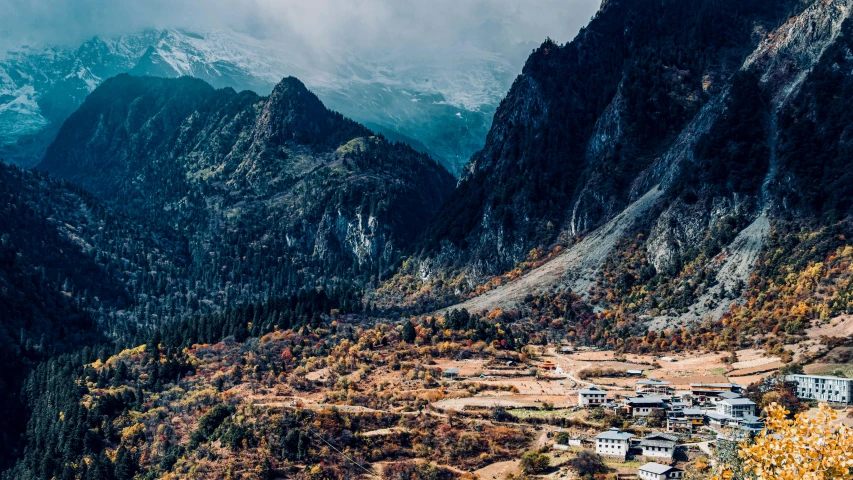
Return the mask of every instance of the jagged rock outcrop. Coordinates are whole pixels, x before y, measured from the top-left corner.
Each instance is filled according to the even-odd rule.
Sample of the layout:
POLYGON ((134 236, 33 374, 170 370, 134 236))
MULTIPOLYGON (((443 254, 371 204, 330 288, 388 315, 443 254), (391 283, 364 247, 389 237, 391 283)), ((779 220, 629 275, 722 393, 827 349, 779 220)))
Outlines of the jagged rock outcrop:
POLYGON ((617 0, 604 3, 595 18, 572 42, 561 46, 549 40, 535 51, 496 114, 485 148, 473 157, 452 200, 445 205, 425 233, 420 258, 467 271, 473 284, 512 267, 538 245, 548 246, 562 235, 582 236, 609 220, 667 176, 677 183, 682 177, 661 162, 663 156, 692 156, 697 139, 684 137, 706 132, 715 119, 702 120, 713 109, 720 110, 731 79, 763 39, 763 33, 774 31, 786 22, 798 2, 741 2, 710 0, 644 2, 617 0))
POLYGON ((464 279, 453 286, 464 295, 490 277, 510 270, 535 247, 563 243, 567 248, 544 272, 536 270, 467 304, 477 309, 508 305, 530 294, 563 288, 586 290, 595 285, 600 266, 615 243, 612 234, 641 236, 648 269, 675 283, 668 291, 689 291, 674 309, 650 323, 655 328, 703 320, 705 315, 719 316, 749 281, 751 270, 776 223, 793 221, 810 228, 849 218, 853 201, 850 173, 849 124, 853 30, 850 0, 821 0, 793 2, 664 1, 655 3, 615 0, 604 3, 599 13, 572 43, 561 46, 548 41, 535 51, 499 109, 485 148, 474 156, 453 198, 441 209, 425 233, 415 263, 425 283, 436 277, 464 279), (620 218, 633 224, 615 228, 620 218), (583 260, 594 250, 596 261, 583 260))
MULTIPOLYGON (((789 135, 791 109, 789 102, 797 103, 798 94, 805 83, 810 90, 819 73, 811 73, 823 63, 826 51, 837 52, 842 26, 850 15, 852 2, 848 0, 817 1, 796 13, 775 31, 768 34, 733 77, 731 84, 707 111, 696 117, 705 125, 702 135, 692 130, 684 145, 678 147, 681 155, 662 156, 655 180, 660 181, 676 195, 680 195, 658 219, 649 240, 650 257, 658 270, 672 269, 686 249, 697 244, 719 219, 728 216, 754 218, 763 211, 770 210, 776 215, 785 215, 789 196, 803 192, 803 188, 778 189, 778 178, 812 180, 790 171, 791 166, 780 165, 779 158, 788 158, 791 147, 783 142, 789 135), (691 205, 684 201, 686 190, 691 195, 698 193, 712 201, 691 205), (788 122, 779 124, 780 113, 788 122)), ((801 212, 805 219, 812 218, 817 212, 801 212)), ((796 162, 809 162, 804 157, 796 162)))
POLYGON ((147 218, 181 232, 215 252, 230 244, 255 251, 259 262, 285 263, 323 277, 355 272, 374 275, 391 268, 454 187, 454 178, 427 156, 373 135, 368 129, 328 109, 296 78, 284 78, 268 97, 227 89, 217 90, 202 81, 190 78, 166 79, 122 75, 109 80, 93 92, 64 125, 39 168, 74 182, 130 215, 147 218))

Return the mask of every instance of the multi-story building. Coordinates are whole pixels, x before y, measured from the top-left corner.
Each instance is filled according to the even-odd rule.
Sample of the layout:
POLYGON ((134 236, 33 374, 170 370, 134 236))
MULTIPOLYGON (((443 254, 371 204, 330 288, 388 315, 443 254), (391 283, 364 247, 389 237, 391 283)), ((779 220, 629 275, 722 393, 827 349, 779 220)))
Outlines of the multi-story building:
POLYGON ((666 395, 673 389, 670 386, 670 382, 649 378, 650 379, 641 380, 636 383, 635 390, 637 394, 657 394, 666 395))
POLYGON ((719 398, 722 392, 727 392, 739 394, 743 391, 744 387, 738 384, 726 383, 695 383, 690 385, 693 398, 700 403, 719 398))
POLYGON ((661 458, 670 460, 674 457, 677 440, 677 437, 668 434, 660 433, 655 433, 642 438, 639 442, 643 457, 650 457, 661 458))
POLYGON ((793 382, 797 384, 796 394, 799 398, 810 399, 826 402, 849 404, 853 404, 853 379, 826 376, 806 375, 786 375, 785 380, 789 382, 793 382))
POLYGON ((605 391, 595 386, 592 386, 579 391, 578 405, 581 407, 593 407, 607 403, 607 396, 605 391))
POLYGON ((756 403, 746 398, 736 398, 732 399, 727 399, 716 401, 716 409, 718 414, 725 415, 732 418, 742 418, 746 416, 755 416, 756 403))
POLYGON ((632 417, 647 416, 655 409, 665 409, 670 398, 668 397, 650 396, 644 397, 629 397, 624 399, 623 402, 625 406, 630 412, 632 417))
POLYGON ((705 416, 703 411, 699 409, 686 408, 679 411, 672 411, 668 413, 667 420, 667 430, 671 432, 684 432, 691 433, 705 424, 705 416))
POLYGON ((622 432, 615 428, 612 428, 596 436, 596 453, 605 456, 619 457, 624 459, 627 455, 630 448, 630 440, 634 435, 626 432, 622 432))

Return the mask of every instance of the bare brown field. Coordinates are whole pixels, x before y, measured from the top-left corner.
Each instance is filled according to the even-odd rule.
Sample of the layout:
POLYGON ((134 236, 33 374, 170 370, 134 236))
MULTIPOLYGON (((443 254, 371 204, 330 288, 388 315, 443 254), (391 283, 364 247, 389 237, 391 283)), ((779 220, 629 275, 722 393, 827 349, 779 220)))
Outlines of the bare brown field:
POLYGON ((853 336, 853 315, 841 315, 831 319, 826 323, 810 327, 806 331, 807 336, 814 339, 818 339, 823 336, 830 337, 836 337, 841 338, 853 336))
POLYGON ((481 359, 459 360, 451 360, 437 359, 434 365, 445 371, 455 368, 459 369, 457 376, 464 378, 478 376, 482 373, 487 361, 481 359))
POLYGON ((770 372, 777 370, 783 366, 784 366, 784 363, 780 361, 776 361, 753 367, 735 370, 728 372, 728 376, 733 377, 740 377, 753 375, 770 372))
POLYGON ((509 461, 497 462, 480 469, 473 472, 479 478, 485 480, 501 480, 505 479, 511 475, 517 473, 519 469, 520 460, 513 460, 509 461))

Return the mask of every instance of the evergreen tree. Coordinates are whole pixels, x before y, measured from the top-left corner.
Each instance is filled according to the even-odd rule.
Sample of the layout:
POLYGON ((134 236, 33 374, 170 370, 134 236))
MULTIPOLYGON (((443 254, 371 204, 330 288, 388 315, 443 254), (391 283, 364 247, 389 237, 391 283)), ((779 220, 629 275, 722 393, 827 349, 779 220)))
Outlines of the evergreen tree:
POLYGON ((410 344, 415 342, 417 334, 415 327, 411 320, 406 320, 403 324, 402 337, 405 342, 410 344))

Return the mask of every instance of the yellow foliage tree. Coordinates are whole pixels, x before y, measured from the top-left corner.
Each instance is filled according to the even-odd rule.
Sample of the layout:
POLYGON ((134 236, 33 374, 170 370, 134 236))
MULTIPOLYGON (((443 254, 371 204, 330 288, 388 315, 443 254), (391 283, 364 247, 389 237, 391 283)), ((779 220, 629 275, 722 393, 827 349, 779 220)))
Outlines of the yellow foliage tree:
MULTIPOLYGON (((743 460, 744 470, 752 474, 759 480, 808 480, 853 479, 853 431, 848 426, 835 424, 837 413, 825 404, 821 404, 816 414, 810 417, 808 412, 803 412, 790 419, 785 416, 791 413, 775 402, 767 407, 766 429, 754 439, 754 443, 742 445, 739 455, 743 460)), ((734 478, 731 470, 724 467, 721 475, 714 480, 729 480, 734 478)))

